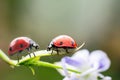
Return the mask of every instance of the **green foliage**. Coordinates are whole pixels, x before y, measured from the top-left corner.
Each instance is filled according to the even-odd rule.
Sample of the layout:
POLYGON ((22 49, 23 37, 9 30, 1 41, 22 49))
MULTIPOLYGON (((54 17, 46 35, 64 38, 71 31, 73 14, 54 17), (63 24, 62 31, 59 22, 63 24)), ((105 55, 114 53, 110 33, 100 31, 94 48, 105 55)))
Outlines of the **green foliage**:
MULTIPOLYGON (((13 60, 8 57, 1 49, 0 52, 0 58, 1 58, 7 63, 11 66, 14 67, 25 66, 31 69, 31 70, 34 76, 35 74, 35 72, 33 68, 35 66, 41 67, 40 66, 46 67, 50 67, 56 69, 63 69, 62 66, 59 66, 51 63, 45 62, 40 60, 41 57, 46 56, 51 56, 51 51, 49 51, 43 50, 34 52, 36 56, 35 58, 32 54, 30 59, 29 55, 26 56, 20 60, 19 59, 19 63, 18 60, 13 60)), ((68 70, 74 72, 79 73, 81 73, 75 70, 71 69, 68 68, 68 70)), ((56 55, 58 53, 55 51, 54 50, 53 55, 56 55)), ((64 54, 66 53, 62 53, 60 54, 64 54)))

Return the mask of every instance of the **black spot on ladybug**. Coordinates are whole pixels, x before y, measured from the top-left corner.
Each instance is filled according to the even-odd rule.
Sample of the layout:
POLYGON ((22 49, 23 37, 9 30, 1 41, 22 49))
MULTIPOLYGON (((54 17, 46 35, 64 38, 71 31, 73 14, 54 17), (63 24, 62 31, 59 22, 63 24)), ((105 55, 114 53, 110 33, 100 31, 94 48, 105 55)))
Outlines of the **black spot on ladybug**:
POLYGON ((58 44, 62 45, 64 43, 62 41, 58 44))
POLYGON ((12 51, 12 47, 10 47, 9 50, 12 51))
POLYGON ((23 48, 23 44, 20 44, 20 48, 23 48))
POLYGON ((71 42, 72 46, 74 46, 74 42, 72 40, 71 42))

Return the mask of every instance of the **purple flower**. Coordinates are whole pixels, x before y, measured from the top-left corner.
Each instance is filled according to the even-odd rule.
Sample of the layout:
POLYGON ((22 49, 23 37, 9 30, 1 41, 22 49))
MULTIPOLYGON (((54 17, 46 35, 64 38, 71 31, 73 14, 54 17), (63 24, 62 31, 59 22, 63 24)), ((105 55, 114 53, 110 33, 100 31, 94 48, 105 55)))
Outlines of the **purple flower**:
POLYGON ((100 50, 96 50, 90 53, 89 52, 88 50, 84 49, 82 50, 80 50, 75 53, 74 53, 72 57, 65 57, 61 59, 61 62, 58 62, 54 63, 62 66, 63 66, 63 70, 57 70, 64 76, 66 77, 62 80, 98 80, 98 77, 103 78, 100 80, 111 80, 111 77, 108 76, 106 77, 99 73, 102 72, 103 72, 107 70, 108 69, 109 69, 111 63, 109 58, 108 57, 106 53, 100 50), (70 68, 75 70, 81 72, 80 74, 68 71, 67 68, 70 68))

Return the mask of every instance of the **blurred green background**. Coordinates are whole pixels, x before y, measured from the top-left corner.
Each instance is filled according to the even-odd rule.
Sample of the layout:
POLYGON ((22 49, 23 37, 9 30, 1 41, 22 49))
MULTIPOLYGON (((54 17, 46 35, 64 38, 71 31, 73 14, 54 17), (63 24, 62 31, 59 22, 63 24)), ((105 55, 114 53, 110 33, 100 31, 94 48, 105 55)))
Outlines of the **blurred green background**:
MULTIPOLYGON (((82 48, 86 48, 90 50, 90 51, 98 49, 104 50, 108 55, 112 61, 112 65, 108 71, 104 72, 105 75, 109 75, 112 76, 113 80, 119 80, 120 68, 120 62, 119 64, 120 58, 120 1, 118 0, 0 0, 0 47, 3 51, 7 53, 7 51, 9 44, 13 38, 20 36, 27 36, 31 38, 36 41, 40 45, 40 49, 46 49, 47 46, 52 39, 53 38, 61 34, 65 34, 69 35, 75 39, 79 46, 84 40, 86 42, 85 46, 82 48)), ((31 70, 26 67, 23 66, 12 69, 10 66, 0 59, 0 80, 61 80, 62 76, 54 69, 42 67, 34 67, 36 72, 36 76, 33 76, 31 70)), ((60 60, 61 56, 54 56, 50 57, 45 57, 41 59, 50 62, 54 62, 60 60)))

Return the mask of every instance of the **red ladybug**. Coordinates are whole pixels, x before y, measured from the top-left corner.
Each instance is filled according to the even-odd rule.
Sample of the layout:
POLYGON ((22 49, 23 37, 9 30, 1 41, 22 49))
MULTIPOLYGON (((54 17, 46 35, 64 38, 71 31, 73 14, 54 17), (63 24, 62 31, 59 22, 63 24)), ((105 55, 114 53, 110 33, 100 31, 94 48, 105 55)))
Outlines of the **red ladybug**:
MULTIPOLYGON (((9 46, 8 53, 9 55, 13 55, 19 52, 23 52, 21 51, 26 50, 29 52, 34 46, 35 49, 39 49, 39 45, 31 39, 27 37, 19 37, 14 39, 13 39, 9 46)), ((35 56, 35 55, 33 52, 34 56, 35 56)), ((30 57, 31 57, 31 56, 29 53, 30 57)), ((18 58, 18 60, 19 60, 19 59, 18 58)))
POLYGON ((47 52, 48 51, 52 50, 52 54, 54 49, 56 52, 57 50, 57 53, 61 51, 62 49, 66 50, 67 54, 68 52, 69 54, 68 49, 76 49, 77 47, 77 45, 73 38, 69 37, 71 36, 65 35, 62 35, 55 37, 50 43, 47 48, 47 52))

